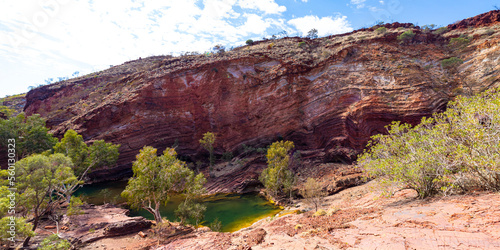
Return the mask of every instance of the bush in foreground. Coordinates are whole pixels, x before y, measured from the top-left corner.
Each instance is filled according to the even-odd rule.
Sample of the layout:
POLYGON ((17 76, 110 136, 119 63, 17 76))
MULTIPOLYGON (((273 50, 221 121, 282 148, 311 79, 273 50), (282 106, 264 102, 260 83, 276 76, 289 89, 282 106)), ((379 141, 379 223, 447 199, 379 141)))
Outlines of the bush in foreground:
POLYGON ((473 97, 457 97, 457 100, 449 103, 448 110, 440 114, 436 114, 431 118, 423 118, 420 124, 414 127, 396 121, 388 127, 389 131, 388 135, 374 135, 368 145, 368 149, 358 158, 358 165, 364 168, 371 177, 382 177, 387 183, 403 183, 408 187, 416 190, 421 198, 437 194, 447 194, 467 192, 473 190, 489 190, 500 191, 500 127, 500 89, 487 91, 473 97))

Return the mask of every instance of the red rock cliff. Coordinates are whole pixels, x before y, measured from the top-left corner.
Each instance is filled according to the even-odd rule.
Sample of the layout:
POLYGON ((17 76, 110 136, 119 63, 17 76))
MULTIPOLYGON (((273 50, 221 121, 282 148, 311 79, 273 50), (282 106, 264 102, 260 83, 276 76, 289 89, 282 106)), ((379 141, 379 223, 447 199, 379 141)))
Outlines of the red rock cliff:
POLYGON ((101 139, 121 144, 118 167, 105 173, 116 176, 126 173, 140 148, 149 145, 161 149, 176 144, 179 154, 186 159, 194 161, 205 158, 206 153, 197 141, 209 130, 217 133, 216 153, 220 155, 225 152, 242 152, 242 144, 263 147, 281 138, 294 141, 298 150, 308 150, 308 157, 321 162, 350 161, 363 149, 371 135, 384 132, 386 125, 395 120, 416 124, 423 117, 444 109, 448 101, 458 94, 475 92, 498 84, 499 46, 498 26, 493 35, 478 36, 463 50, 452 50, 447 45, 450 38, 461 34, 474 35, 481 30, 452 30, 442 35, 424 32, 407 24, 393 24, 383 34, 367 29, 346 34, 312 40, 299 38, 263 41, 218 55, 191 55, 180 57, 154 57, 128 62, 101 72, 32 90, 28 93, 25 110, 28 114, 39 113, 46 117, 54 133, 59 136, 71 128, 82 134, 86 140, 101 139), (441 61, 452 56, 463 58, 465 63, 456 69, 442 69, 441 61), (416 34, 412 41, 401 44, 396 36, 411 28, 416 34))

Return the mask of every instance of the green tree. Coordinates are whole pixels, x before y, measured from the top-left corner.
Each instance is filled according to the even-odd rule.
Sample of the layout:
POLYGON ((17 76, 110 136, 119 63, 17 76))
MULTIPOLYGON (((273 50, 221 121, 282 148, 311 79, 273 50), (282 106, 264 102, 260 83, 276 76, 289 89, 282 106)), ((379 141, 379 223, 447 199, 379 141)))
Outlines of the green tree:
POLYGON ((251 45, 255 42, 251 39, 247 39, 249 40, 246 40, 246 44, 249 45, 251 45))
POLYGON ((68 203, 70 202, 71 194, 75 192, 78 187, 85 182, 88 173, 93 169, 107 166, 111 166, 115 164, 119 155, 118 150, 120 146, 111 143, 107 143, 103 140, 95 140, 90 147, 84 141, 82 136, 75 131, 70 129, 65 133, 63 138, 54 147, 54 153, 61 153, 71 158, 75 174, 78 178, 78 182, 69 183, 60 187, 59 193, 64 195, 68 203))
POLYGON ((31 116, 25 117, 24 112, 7 120, 0 119, 0 146, 7 148, 10 143, 9 139, 15 139, 16 149, 16 159, 20 159, 32 154, 41 153, 52 148, 58 140, 48 133, 48 129, 45 125, 45 119, 36 114, 31 116))
MULTIPOLYGON (((76 178, 73 173, 71 159, 61 154, 54 154, 49 156, 41 155, 33 155, 20 160, 16 165, 17 169, 16 174, 17 187, 20 197, 18 204, 22 211, 33 220, 33 226, 32 231, 35 231, 38 225, 40 217, 53 209, 59 205, 58 196, 54 194, 58 188, 65 183, 74 182, 76 178)), ((28 246, 31 237, 27 237, 23 245, 28 246)))
POLYGON ((26 222, 26 217, 15 217, 17 216, 15 207, 10 204, 11 198, 15 198, 16 201, 19 201, 19 194, 11 191, 7 188, 10 187, 8 171, 4 170, 0 170, 0 239, 0 245, 15 246, 17 241, 25 239, 27 236, 34 237, 34 233, 32 230, 32 224, 26 222))
POLYGON ((185 163, 177 159, 177 154, 173 148, 167 148, 161 156, 157 156, 157 149, 149 146, 145 146, 136 157, 136 161, 134 161, 133 166, 134 176, 128 180, 128 185, 122 193, 122 196, 127 199, 129 204, 134 208, 143 208, 153 215, 157 223, 161 223, 160 205, 168 202, 169 198, 172 193, 185 193, 188 197, 192 197, 203 192, 203 184, 205 179, 202 173, 195 176, 193 171, 186 167, 185 163))
POLYGON ((294 148, 293 142, 289 141, 279 141, 273 143, 269 148, 266 155, 268 166, 260 175, 259 179, 264 185, 268 194, 274 198, 276 198, 279 192, 283 190, 288 178, 293 178, 293 174, 288 168, 290 158, 289 151, 294 148))
POLYGON ((314 28, 309 31, 308 32, 307 37, 311 39, 315 39, 318 38, 318 30, 314 28))
POLYGON ((214 146, 216 138, 216 136, 214 133, 210 132, 206 132, 203 137, 203 139, 200 139, 199 143, 208 151, 209 151, 210 157, 210 166, 213 166, 215 162, 214 153, 214 146))
POLYGON ((308 178, 307 181, 304 186, 300 191, 300 193, 304 198, 306 203, 310 205, 315 207, 315 211, 317 211, 319 206, 321 205, 326 194, 322 189, 321 185, 318 181, 313 178, 308 178))

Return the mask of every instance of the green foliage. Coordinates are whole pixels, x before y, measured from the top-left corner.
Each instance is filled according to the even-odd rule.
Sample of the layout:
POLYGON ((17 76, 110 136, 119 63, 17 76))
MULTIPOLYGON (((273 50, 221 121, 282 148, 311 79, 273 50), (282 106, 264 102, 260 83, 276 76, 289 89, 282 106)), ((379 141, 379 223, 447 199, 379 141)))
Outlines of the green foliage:
POLYGON ((459 96, 456 101, 449 103, 448 110, 440 114, 435 114, 433 118, 423 118, 420 124, 414 127, 396 122, 389 126, 389 135, 376 135, 368 145, 368 149, 358 158, 358 165, 364 168, 369 175, 374 177, 380 176, 390 183, 403 183, 407 186, 416 190, 422 198, 439 193, 448 194, 458 192, 465 192, 475 189, 500 190, 500 136, 498 132, 500 128, 500 94, 498 89, 489 91, 470 98, 459 96))
POLYGON ((441 61, 441 64, 442 68, 447 69, 452 69, 457 67, 464 62, 463 61, 463 60, 459 58, 455 57, 450 57, 452 58, 445 59, 441 61))
POLYGON ((268 166, 267 168, 263 170, 259 178, 259 179, 264 185, 268 194, 275 198, 281 191, 288 190, 293 184, 293 180, 290 180, 294 175, 288 168, 290 157, 288 153, 294 146, 293 142, 289 141, 279 141, 272 144, 268 150, 266 155, 268 166))
POLYGON ((205 192, 203 185, 206 181, 202 173, 195 176, 193 171, 186 167, 185 163, 177 159, 177 154, 173 148, 166 148, 162 156, 157 157, 157 151, 154 147, 145 146, 136 157, 136 161, 133 164, 133 168, 134 176, 129 179, 126 189, 122 192, 122 196, 127 199, 129 204, 134 208, 143 208, 154 215, 155 219, 158 223, 162 221, 161 216, 159 212, 160 204, 167 204, 170 193, 185 193, 188 199, 201 195, 205 192))
POLYGON ((385 27, 380 27, 376 29, 375 32, 379 34, 385 34, 387 32, 387 28, 385 27))
POLYGON ((318 38, 318 30, 314 28, 310 30, 310 32, 309 30, 307 35, 306 37, 311 39, 315 39, 318 38))
POLYGON ((222 230, 222 224, 218 217, 216 217, 209 225, 209 227, 212 231, 217 232, 221 232, 222 230))
POLYGON ((449 47, 453 49, 462 49, 466 47, 469 43, 470 42, 469 38, 465 37, 458 37, 456 38, 451 38, 449 43, 449 47))
POLYGON ((445 33, 449 30, 448 29, 447 27, 441 27, 437 29, 433 32, 433 34, 440 35, 445 33))
POLYGON ((13 243, 20 241, 27 237, 31 237, 36 236, 32 229, 33 225, 26 222, 26 218, 22 217, 11 217, 9 216, 3 217, 0 220, 0 245, 14 245, 13 243), (12 228, 13 225, 15 225, 15 229, 12 228))
POLYGON ((70 198, 70 202, 67 211, 67 216, 76 215, 84 214, 83 210, 79 207, 83 205, 83 204, 82 200, 78 197, 73 196, 70 198))
POLYGON ((22 113, 7 120, 0 119, 0 145, 6 149, 10 143, 8 139, 15 139, 16 151, 16 158, 19 159, 35 153, 41 153, 53 147, 58 140, 48 133, 48 129, 45 125, 45 120, 37 114, 27 117, 22 113))
POLYGON ((411 30, 409 30, 404 32, 397 37, 397 39, 403 43, 407 43, 413 40, 415 33, 411 30))
POLYGON ((307 181, 304 186, 300 191, 300 193, 304 198, 306 203, 315 207, 315 211, 318 211, 318 207, 322 204, 323 200, 327 193, 323 191, 320 183, 316 180, 312 178, 308 178, 307 181))
POLYGON ((60 238, 57 234, 52 234, 46 238, 42 241, 37 249, 38 250, 67 250, 71 248, 71 244, 65 239, 60 238))
POLYGON ((101 140, 94 141, 90 147, 84 142, 83 137, 73 130, 71 129, 65 133, 63 138, 54 147, 54 153, 61 153, 71 158, 74 165, 74 169, 76 176, 83 177, 91 169, 100 167, 114 165, 119 157, 118 149, 121 145, 115 145, 111 143, 106 143, 105 141, 101 140))
POLYGON ((2 114, 6 117, 12 117, 16 112, 16 110, 12 108, 2 105, 0 105, 0 114, 2 114))
POLYGON ((298 43, 298 47, 304 47, 306 44, 306 42, 302 41, 298 43))
POLYGON ((224 153, 223 154, 221 158, 221 160, 226 161, 231 161, 233 158, 233 153, 229 151, 224 153))
POLYGON ((431 24, 429 25, 425 25, 420 28, 422 29, 424 33, 427 33, 431 31, 429 30, 433 30, 436 26, 435 24, 431 24))
POLYGON ((195 221, 195 225, 199 225, 199 222, 204 218, 204 214, 206 210, 206 206, 205 206, 190 199, 186 199, 188 200, 181 202, 181 203, 178 207, 178 208, 175 212, 176 216, 181 219, 181 224, 184 224, 187 220, 191 219, 195 221))
POLYGON ((255 42, 251 39, 247 39, 249 40, 246 40, 246 44, 249 45, 251 45, 255 42))
POLYGON ((75 131, 70 129, 65 133, 63 138, 54 147, 54 152, 63 154, 69 157, 73 163, 73 170, 78 178, 78 182, 70 183, 61 187, 60 191, 66 198, 67 202, 70 202, 71 194, 75 192, 79 185, 83 184, 88 173, 93 169, 107 166, 111 166, 115 164, 119 155, 118 150, 120 146, 111 143, 107 143, 103 140, 94 141, 90 147, 86 145, 82 136, 75 131))
POLYGON ((210 160, 210 166, 213 166, 215 162, 214 153, 214 144, 216 139, 216 135, 214 133, 210 132, 206 132, 203 137, 203 139, 200 139, 199 142, 208 152, 209 150, 210 157, 209 162, 210 160))
MULTIPOLYGON (((16 165, 16 175, 17 187, 20 197, 17 208, 25 214, 33 218, 33 232, 36 228, 40 217, 58 206, 61 196, 58 191, 60 187, 70 183, 76 182, 77 180, 73 173, 71 159, 61 154, 54 154, 49 156, 41 155, 33 155, 20 160, 16 165)), ((29 239, 28 237, 24 244, 27 246, 29 239)))

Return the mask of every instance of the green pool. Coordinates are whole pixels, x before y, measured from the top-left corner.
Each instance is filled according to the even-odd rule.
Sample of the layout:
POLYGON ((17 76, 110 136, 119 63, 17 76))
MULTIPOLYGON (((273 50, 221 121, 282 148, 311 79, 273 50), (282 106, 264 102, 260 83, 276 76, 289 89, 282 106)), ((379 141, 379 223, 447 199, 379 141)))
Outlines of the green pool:
MULTIPOLYGON (((221 194, 207 197, 202 201, 207 208, 203 225, 207 225, 218 217, 222 224, 222 231, 231 232, 248 226, 260 219, 277 214, 281 209, 275 206, 256 193, 248 194, 221 194)), ((85 185, 74 194, 78 196, 83 195, 86 202, 99 205, 105 202, 121 203, 126 201, 120 195, 127 184, 126 181, 113 182, 85 185)), ((172 222, 177 220, 174 214, 183 197, 172 197, 167 205, 161 207, 161 214, 172 222)), ((135 211, 131 209, 131 216, 136 216, 140 215, 149 219, 153 219, 152 215, 144 210, 135 211)))

